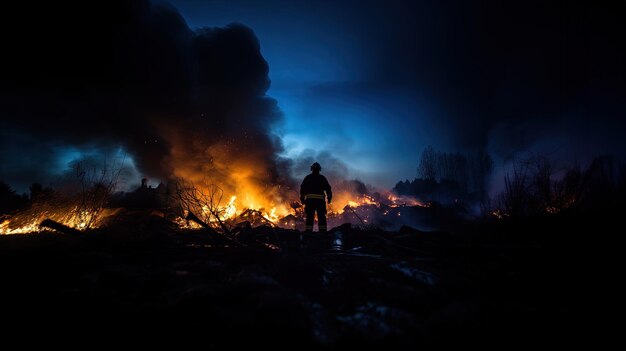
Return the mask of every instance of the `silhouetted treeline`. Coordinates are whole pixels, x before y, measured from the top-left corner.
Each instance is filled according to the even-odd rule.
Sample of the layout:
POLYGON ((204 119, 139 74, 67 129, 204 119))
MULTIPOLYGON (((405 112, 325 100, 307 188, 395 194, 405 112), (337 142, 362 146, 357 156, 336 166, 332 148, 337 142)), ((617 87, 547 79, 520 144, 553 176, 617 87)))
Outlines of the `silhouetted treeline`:
POLYGON ((170 205, 174 196, 174 191, 170 185, 169 188, 166 184, 160 183, 156 188, 143 184, 135 190, 130 192, 119 192, 112 195, 107 206, 114 207, 121 207, 135 209, 164 208, 170 206, 170 205))
MULTIPOLYGON (((44 205, 53 208, 64 206, 71 202, 64 192, 68 189, 54 189, 49 187, 45 187, 38 183, 33 183, 29 188, 29 193, 18 195, 14 189, 4 182, 0 182, 0 215, 12 215, 19 211, 30 209, 35 210, 44 205)), ((164 184, 160 184, 155 189, 146 185, 139 186, 136 190, 128 192, 119 192, 108 194, 99 207, 121 207, 134 209, 157 208, 168 207, 168 199, 171 198, 170 190, 164 184)), ((102 197, 101 193, 108 193, 109 190, 100 183, 94 183, 85 188, 79 195, 82 201, 93 196, 102 197)))
POLYGON ((610 154, 595 158, 584 170, 579 164, 565 169, 558 169, 554 162, 550 161, 547 157, 535 156, 516 162, 512 170, 505 177, 505 187, 501 194, 495 199, 496 203, 493 208, 498 211, 498 215, 511 218, 520 218, 566 211, 570 212, 574 211, 584 213, 614 212, 624 208, 626 193, 626 167, 618 162, 610 154))
POLYGON ((33 201, 46 199, 53 195, 53 190, 48 187, 44 187, 38 183, 33 183, 29 188, 30 194, 24 193, 20 195, 6 183, 0 181, 0 215, 7 214, 11 214, 28 207, 33 201))
POLYGON ((27 194, 19 195, 7 184, 3 182, 0 182, 0 215, 12 213, 21 209, 25 208, 29 200, 27 194))
POLYGON ((448 153, 435 151, 431 145, 422 152, 417 172, 418 177, 411 181, 398 182, 393 190, 398 194, 416 196, 428 200, 445 201, 455 199, 460 199, 468 201, 482 201, 486 196, 486 181, 493 168, 493 162, 490 156, 484 152, 478 152, 474 154, 448 153))

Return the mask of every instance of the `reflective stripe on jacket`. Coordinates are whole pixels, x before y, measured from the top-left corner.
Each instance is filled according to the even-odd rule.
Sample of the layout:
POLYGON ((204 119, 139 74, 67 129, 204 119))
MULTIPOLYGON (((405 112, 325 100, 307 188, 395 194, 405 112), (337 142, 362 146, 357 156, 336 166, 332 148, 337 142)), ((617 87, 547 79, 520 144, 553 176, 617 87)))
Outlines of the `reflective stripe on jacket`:
POLYGON ((327 196, 329 201, 332 199, 332 194, 331 187, 326 178, 322 175, 318 173, 311 173, 305 177, 301 185, 300 189, 300 193, 301 199, 306 197, 313 198, 324 199, 324 193, 327 196))

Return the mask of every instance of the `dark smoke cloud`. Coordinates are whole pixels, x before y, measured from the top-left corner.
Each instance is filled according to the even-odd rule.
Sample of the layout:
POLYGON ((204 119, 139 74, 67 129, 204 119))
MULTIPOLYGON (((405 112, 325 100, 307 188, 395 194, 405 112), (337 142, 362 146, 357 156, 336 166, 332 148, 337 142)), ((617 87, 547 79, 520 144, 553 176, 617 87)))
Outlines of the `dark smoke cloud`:
POLYGON ((3 9, 1 29, 4 62, 0 68, 0 114, 2 118, 2 141, 0 178, 17 183, 45 180, 53 170, 52 161, 58 149, 67 146, 85 147, 109 150, 121 146, 133 157, 137 166, 145 175, 165 178, 172 175, 174 147, 178 163, 196 158, 205 163, 211 159, 208 147, 218 144, 228 145, 228 152, 241 156, 254 145, 252 154, 263 164, 263 173, 277 178, 279 167, 274 155, 281 149, 280 142, 269 135, 269 125, 282 118, 275 101, 265 96, 270 84, 267 64, 261 55, 259 42, 251 29, 235 23, 223 28, 205 28, 193 33, 176 10, 168 5, 156 5, 146 1, 105 1, 100 3, 62 4, 47 2, 36 6, 13 4, 3 9), (7 18, 24 15, 19 24, 7 18))
POLYGON ((250 23, 264 39, 264 53, 272 65, 273 95, 278 97, 289 122, 285 143, 299 150, 306 148, 327 149, 356 169, 369 163, 367 179, 374 178, 372 170, 387 168, 392 171, 381 176, 380 184, 393 185, 399 178, 414 177, 420 151, 430 144, 438 149, 463 152, 486 148, 502 161, 523 151, 536 150, 539 145, 550 145, 541 152, 552 152, 555 147, 550 139, 560 139, 560 149, 574 152, 578 142, 589 145, 600 153, 625 151, 623 140, 614 130, 623 130, 624 98, 626 94, 626 58, 623 34, 626 30, 620 2, 541 0, 520 1, 410 0, 263 1, 235 0, 212 6, 193 0, 173 0, 194 25, 235 19, 250 23), (357 160, 343 149, 324 145, 343 143, 346 134, 354 141, 354 150, 367 156, 357 160), (373 135, 383 136, 376 140, 377 150, 371 150, 373 135), (338 134, 336 124, 346 127, 338 134), (351 128, 363 124, 363 129, 351 128))
POLYGON ((366 60, 371 63, 363 80, 384 84, 414 87, 433 105, 442 128, 432 133, 450 136, 451 144, 442 146, 459 150, 489 147, 502 153, 503 158, 535 148, 553 136, 570 142, 561 144, 561 149, 576 148, 576 142, 592 145, 593 149, 625 155, 623 139, 613 131, 625 128, 623 115, 626 110, 626 48, 621 33, 626 32, 626 25, 620 5, 591 1, 483 1, 479 3, 464 1, 389 1, 384 6, 369 3, 361 10, 368 14, 375 13, 379 20, 376 30, 366 32, 378 47, 366 60))
MULTIPOLYGON (((354 60, 363 68, 360 80, 382 91, 405 90, 417 104, 430 107, 424 110, 412 109, 413 116, 401 116, 389 107, 378 114, 389 116, 389 125, 401 125, 414 134, 414 149, 405 148, 390 135, 392 147, 384 147, 387 154, 397 151, 407 153, 404 159, 416 167, 420 151, 430 143, 438 149, 465 152, 486 149, 500 165, 531 151, 565 163, 590 161, 597 155, 611 153, 623 158, 626 154, 624 139, 626 103, 626 47, 621 36, 626 30, 626 23, 622 18, 623 11, 613 4, 584 1, 571 2, 555 1, 389 1, 382 4, 375 2, 363 2, 352 18, 360 29, 359 39, 366 38, 370 44, 368 55, 353 54, 354 60)), ((365 95, 364 85, 353 92, 341 87, 363 106, 374 101, 383 93, 365 95)), ((379 106, 411 106, 401 100, 397 92, 386 102, 378 102, 379 106)), ((317 92, 310 100, 320 101, 325 95, 317 92)), ((377 159, 382 166, 387 159, 383 156, 377 159)), ((397 177, 413 177, 414 173, 397 175, 397 177)), ((393 129, 384 125, 381 134, 393 129)), ((360 138, 361 144, 372 138, 360 138)))
POLYGON ((349 168, 344 162, 335 157, 329 151, 323 151, 319 152, 309 149, 303 151, 298 155, 294 156, 291 160, 290 168, 294 178, 297 179, 303 179, 306 175, 310 173, 310 167, 314 162, 318 162, 322 167, 322 172, 328 179, 331 185, 341 180, 350 179, 351 176, 349 168))

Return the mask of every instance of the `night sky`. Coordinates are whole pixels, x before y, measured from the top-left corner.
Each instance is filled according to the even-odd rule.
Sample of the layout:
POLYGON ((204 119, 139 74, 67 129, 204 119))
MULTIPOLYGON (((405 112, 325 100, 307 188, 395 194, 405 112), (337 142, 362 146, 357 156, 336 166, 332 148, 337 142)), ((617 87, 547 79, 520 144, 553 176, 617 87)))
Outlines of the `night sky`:
MULTIPOLYGON (((414 177, 420 153, 427 144, 444 151, 472 152, 486 149, 499 164, 528 152, 541 152, 559 161, 584 161, 604 152, 624 157, 624 115, 626 104, 626 51, 620 34, 626 31, 621 11, 586 2, 542 1, 490 2, 444 1, 179 1, 169 4, 138 2, 131 12, 126 5, 105 5, 106 11, 86 10, 75 16, 67 9, 49 5, 44 8, 11 7, 3 15, 26 17, 22 25, 3 24, 2 33, 9 59, 1 70, 4 77, 0 92, 0 112, 3 116, 0 178, 21 190, 33 181, 45 182, 63 170, 72 159, 106 152, 110 155, 127 153, 129 162, 136 162, 137 174, 160 179, 168 173, 159 167, 167 159, 172 137, 161 139, 160 127, 144 127, 156 115, 202 114, 209 105, 198 104, 198 86, 193 63, 197 55, 188 53, 184 47, 194 40, 192 31, 238 23, 249 28, 258 39, 261 57, 250 61, 257 71, 244 72, 235 90, 238 99, 248 85, 254 86, 250 131, 268 134, 256 140, 264 147, 285 159, 270 168, 278 173, 286 171, 298 176, 308 170, 298 166, 312 159, 379 187, 390 188, 399 180, 414 177), (142 25, 112 25, 119 18, 141 18, 142 25), (94 120, 122 119, 112 124, 85 122, 85 116, 95 112, 94 120), (265 86, 262 58, 268 63, 270 85, 265 86), (141 149, 148 139, 159 145, 157 149, 141 149), (118 38, 131 38, 121 46, 118 38)), ((168 117, 160 117, 153 125, 162 126, 168 117)), ((247 33, 233 39, 248 43, 247 33)), ((219 120, 234 120, 230 114, 219 120)))

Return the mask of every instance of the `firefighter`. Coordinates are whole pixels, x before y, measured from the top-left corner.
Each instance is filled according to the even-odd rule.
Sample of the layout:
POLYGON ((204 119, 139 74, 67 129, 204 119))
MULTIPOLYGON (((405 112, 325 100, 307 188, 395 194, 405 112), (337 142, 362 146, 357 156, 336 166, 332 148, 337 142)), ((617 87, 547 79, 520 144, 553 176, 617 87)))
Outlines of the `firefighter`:
POLYGON ((327 230, 325 197, 330 205, 332 197, 331 187, 326 179, 327 178, 320 174, 321 166, 319 163, 315 162, 310 168, 312 173, 306 176, 301 185, 300 192, 300 201, 305 204, 306 224, 306 231, 311 232, 313 231, 315 211, 317 212, 318 222, 318 227, 320 232, 326 232, 327 230))

